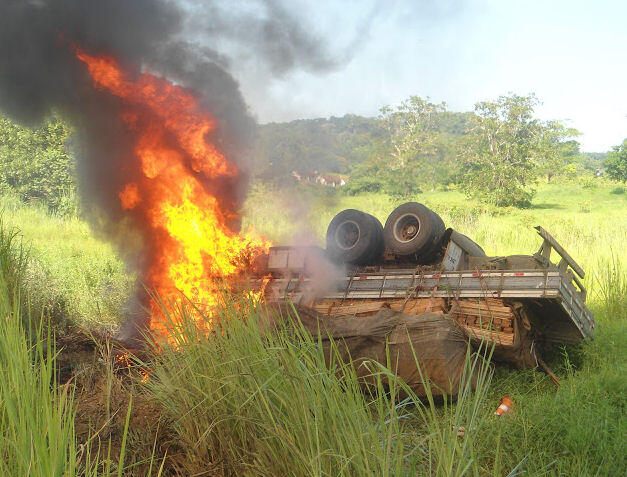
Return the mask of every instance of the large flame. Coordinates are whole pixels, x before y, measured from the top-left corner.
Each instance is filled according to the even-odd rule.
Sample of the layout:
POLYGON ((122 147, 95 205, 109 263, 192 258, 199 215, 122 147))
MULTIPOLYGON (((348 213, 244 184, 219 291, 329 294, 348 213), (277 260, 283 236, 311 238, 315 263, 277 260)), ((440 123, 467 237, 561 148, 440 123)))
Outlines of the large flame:
MULTIPOLYGON (((215 130, 216 121, 208 112, 201 110, 192 92, 147 72, 133 78, 124 72, 112 57, 94 56, 77 47, 76 55, 86 66, 96 88, 107 91, 120 99, 123 105, 121 117, 134 139, 134 158, 141 173, 139 178, 125 184, 119 192, 120 205, 125 210, 132 211, 145 222, 154 240, 150 267, 145 278, 148 285, 156 290, 165 300, 177 300, 181 292, 206 310, 216 305, 222 281, 240 274, 253 258, 267 249, 268 244, 261 238, 255 238, 251 234, 241 235, 227 225, 237 218, 235 211, 225 209, 219 197, 206 186, 207 182, 215 183, 223 179, 236 180, 239 171, 207 138, 215 130)), ((151 328, 166 334, 166 326, 153 316, 151 328)))

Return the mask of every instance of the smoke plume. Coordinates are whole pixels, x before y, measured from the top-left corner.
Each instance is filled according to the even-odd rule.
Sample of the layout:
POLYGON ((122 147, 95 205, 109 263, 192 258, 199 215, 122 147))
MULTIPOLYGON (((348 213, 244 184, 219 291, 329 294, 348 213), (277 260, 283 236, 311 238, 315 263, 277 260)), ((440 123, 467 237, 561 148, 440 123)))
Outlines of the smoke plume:
MULTIPOLYGON (((132 154, 132 138, 118 118, 122 106, 118 100, 94 88, 90 77, 75 55, 74 45, 92 54, 112 56, 131 76, 148 71, 194 91, 202 107, 206 107, 217 120, 218 126, 210 140, 245 173, 244 154, 253 135, 255 123, 241 95, 238 84, 229 71, 229 58, 248 54, 274 74, 281 75, 295 69, 326 71, 337 67, 341 61, 328 54, 319 38, 304 29, 283 3, 276 0, 261 0, 241 6, 229 1, 107 0, 2 0, 0 4, 0 111, 27 125, 35 125, 56 109, 65 115, 75 128, 74 152, 77 157, 80 191, 85 211, 95 230, 116 243, 129 265, 141 272, 145 264, 141 261, 149 254, 136 252, 151 248, 140 223, 135 223, 120 207, 118 193, 134 173, 126 167, 128 157, 132 154)), ((237 210, 247 184, 240 176, 237 181, 207 184, 228 204, 228 210, 237 210)))
MULTIPOLYGON (((250 137, 254 125, 235 80, 229 72, 229 62, 226 56, 211 48, 212 44, 220 45, 225 52, 246 51, 278 75, 295 68, 323 71, 336 67, 338 62, 323 49, 321 40, 304 31, 283 4, 275 0, 250 1, 245 9, 221 0, 197 2, 153 0, 3 0, 0 11, 0 109, 23 123, 32 124, 40 120, 54 108, 59 108, 73 116, 81 132, 102 131, 104 118, 114 104, 103 110, 94 96, 83 67, 77 62, 69 45, 74 43, 93 53, 112 54, 127 71, 136 72, 143 68, 195 90, 202 103, 213 113, 221 127, 218 133, 220 143, 235 161, 240 157, 239 150, 250 137)), ((95 144, 88 140, 83 155, 90 156, 95 144)), ((99 162, 90 157, 83 157, 88 163, 99 162)), ((106 139, 100 138, 97 145, 101 148, 106 139)), ((98 170, 98 180, 103 181, 102 170, 98 170)))

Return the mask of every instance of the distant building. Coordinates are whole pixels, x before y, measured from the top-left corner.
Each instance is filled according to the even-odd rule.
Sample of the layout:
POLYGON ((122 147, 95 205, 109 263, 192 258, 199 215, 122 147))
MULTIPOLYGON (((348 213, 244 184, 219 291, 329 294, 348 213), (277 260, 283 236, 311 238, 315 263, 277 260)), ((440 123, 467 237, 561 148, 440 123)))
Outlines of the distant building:
POLYGON ((329 187, 340 187, 346 185, 348 181, 348 179, 339 175, 333 174, 321 174, 317 171, 310 171, 306 172, 292 171, 291 175, 300 183, 316 184, 329 187))

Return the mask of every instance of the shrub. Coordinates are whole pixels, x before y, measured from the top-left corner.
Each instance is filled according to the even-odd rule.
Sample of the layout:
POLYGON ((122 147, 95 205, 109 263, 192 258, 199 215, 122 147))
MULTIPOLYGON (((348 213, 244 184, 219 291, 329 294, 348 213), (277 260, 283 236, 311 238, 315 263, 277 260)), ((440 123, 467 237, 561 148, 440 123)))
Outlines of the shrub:
POLYGON ((58 116, 53 116, 39 128, 32 130, 16 124, 5 118, 0 117, 0 192, 8 192, 15 193, 24 201, 36 200, 41 201, 54 211, 60 207, 68 211, 67 196, 74 193, 76 188, 75 165, 73 157, 69 154, 67 146, 71 130, 58 116))
POLYGON ((604 163, 606 174, 613 179, 625 183, 627 180, 627 139, 625 139, 621 145, 613 147, 604 163))
POLYGON ((584 177, 579 179, 579 182, 582 187, 588 189, 594 189, 598 187, 598 182, 594 177, 586 176, 584 177))

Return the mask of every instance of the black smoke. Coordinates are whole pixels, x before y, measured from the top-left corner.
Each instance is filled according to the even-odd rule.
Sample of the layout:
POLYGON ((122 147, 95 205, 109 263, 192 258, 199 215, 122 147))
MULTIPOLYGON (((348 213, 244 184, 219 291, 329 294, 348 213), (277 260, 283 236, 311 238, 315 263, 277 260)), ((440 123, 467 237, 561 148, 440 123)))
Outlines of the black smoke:
MULTIPOLYGON (((0 0, 0 111, 23 124, 36 125, 53 111, 60 112, 68 118, 76 131, 73 143, 79 174, 79 187, 84 210, 94 229, 116 243, 129 265, 141 272, 146 254, 137 250, 150 250, 149 241, 139 225, 120 209, 117 193, 134 173, 128 167, 132 141, 119 119, 120 104, 112 96, 94 89, 83 65, 75 56, 71 45, 77 44, 88 53, 112 55, 129 74, 138 74, 145 69, 195 91, 202 105, 211 111, 220 125, 211 140, 245 172, 244 158, 256 125, 244 101, 237 82, 229 71, 230 58, 245 55, 265 65, 272 74, 281 75, 295 69, 314 71, 330 71, 341 63, 326 51, 321 40, 302 26, 286 5, 276 0, 241 2, 213 0, 199 2, 163 0, 0 0)), ((246 188, 245 179, 221 185, 221 195, 236 209, 246 188)))
MULTIPOLYGON (((283 4, 275 0, 246 1, 247 7, 238 6, 238 2, 216 0, 199 2, 156 0, 2 0, 0 4, 0 110, 24 123, 33 124, 39 121, 53 109, 63 109, 89 130, 93 118, 100 130, 104 113, 97 104, 92 112, 89 105, 96 103, 83 67, 77 62, 69 45, 74 42, 92 53, 112 53, 128 72, 145 68, 195 90, 204 104, 220 120, 219 141, 236 161, 242 145, 247 143, 255 125, 239 90, 237 82, 229 72, 229 60, 211 45, 220 45, 227 51, 247 51, 278 75, 295 68, 324 71, 337 67, 337 62, 323 49, 320 39, 307 32, 283 4), (89 116, 94 111, 97 117, 89 116)), ((92 149, 93 143, 87 142, 86 149, 92 149)), ((89 150, 83 150, 82 154, 91 155, 89 150)), ((103 170, 96 176, 101 180, 103 170)))

